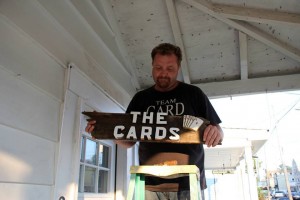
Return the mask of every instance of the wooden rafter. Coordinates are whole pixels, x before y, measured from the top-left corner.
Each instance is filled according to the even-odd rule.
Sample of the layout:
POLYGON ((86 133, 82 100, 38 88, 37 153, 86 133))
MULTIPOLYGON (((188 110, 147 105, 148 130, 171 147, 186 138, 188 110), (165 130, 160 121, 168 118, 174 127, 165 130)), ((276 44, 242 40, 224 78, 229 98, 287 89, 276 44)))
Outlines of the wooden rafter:
POLYGON ((180 47, 182 51, 183 57, 181 65, 181 70, 183 78, 183 81, 186 83, 190 83, 190 79, 188 67, 188 63, 186 59, 186 55, 184 46, 182 38, 182 36, 178 19, 177 14, 173 0, 166 0, 167 10, 168 8, 168 14, 170 19, 172 30, 175 40, 176 45, 180 47))
POLYGON ((251 8, 241 7, 232 6, 216 4, 213 4, 213 10, 217 13, 226 18, 239 20, 255 22, 260 23, 264 23, 277 22, 290 24, 295 25, 300 25, 300 14, 295 13, 291 13, 276 11, 264 9, 251 8))
POLYGON ((116 42, 117 45, 120 51, 119 51, 121 55, 127 70, 129 70, 129 72, 131 75, 132 79, 131 79, 133 86, 137 89, 141 89, 141 87, 138 80, 135 69, 136 69, 135 64, 130 58, 127 51, 122 39, 121 34, 114 16, 113 15, 113 11, 111 7, 108 3, 107 1, 100 1, 101 4, 104 8, 105 14, 106 14, 109 25, 107 26, 110 26, 112 31, 115 35, 114 35, 116 42))
POLYGON ((282 91, 291 90, 295 89, 300 88, 300 74, 294 74, 292 75, 287 75, 258 78, 253 78, 245 80, 239 80, 220 82, 204 83, 198 84, 194 85, 200 87, 209 97, 214 98, 228 96, 240 95, 258 93, 272 91, 282 91))
POLYGON ((248 63, 247 46, 247 35, 241 32, 239 32, 239 36, 240 56, 240 67, 241 73, 240 71, 241 76, 241 80, 245 80, 248 79, 248 63))

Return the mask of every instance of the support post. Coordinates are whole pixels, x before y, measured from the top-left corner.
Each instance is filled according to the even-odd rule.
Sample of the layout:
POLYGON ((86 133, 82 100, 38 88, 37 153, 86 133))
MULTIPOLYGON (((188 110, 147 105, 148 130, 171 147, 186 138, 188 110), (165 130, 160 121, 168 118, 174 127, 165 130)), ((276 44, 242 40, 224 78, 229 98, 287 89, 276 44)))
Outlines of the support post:
POLYGON ((249 188, 250 200, 258 200, 258 196, 257 187, 256 177, 253 168, 253 161, 252 156, 251 141, 248 141, 246 146, 245 147, 245 159, 247 168, 248 176, 249 188))

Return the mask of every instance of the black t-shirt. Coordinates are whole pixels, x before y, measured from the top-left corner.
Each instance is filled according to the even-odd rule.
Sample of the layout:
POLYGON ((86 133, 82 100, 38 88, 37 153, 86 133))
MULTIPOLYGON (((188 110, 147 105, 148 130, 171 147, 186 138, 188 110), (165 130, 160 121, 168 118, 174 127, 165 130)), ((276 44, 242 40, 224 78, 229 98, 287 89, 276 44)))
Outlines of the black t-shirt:
MULTIPOLYGON (((147 112, 163 112, 169 115, 190 115, 204 118, 210 121, 211 124, 219 124, 221 121, 215 111, 206 95, 198 87, 180 82, 177 87, 170 91, 166 92, 160 92, 154 89, 154 86, 139 92, 134 96, 128 107, 126 112, 129 113, 132 111, 147 112)), ((165 161, 171 161, 176 160, 178 164, 192 164, 197 165, 200 170, 201 176, 201 188, 205 190, 206 186, 204 167, 204 152, 202 144, 183 144, 161 143, 155 143, 141 142, 139 145, 139 159, 141 165, 150 164, 158 164, 165 161)), ((151 177, 146 177, 146 184, 150 190, 157 191, 163 190, 166 191, 189 190, 188 177, 173 179, 163 179, 151 177)))

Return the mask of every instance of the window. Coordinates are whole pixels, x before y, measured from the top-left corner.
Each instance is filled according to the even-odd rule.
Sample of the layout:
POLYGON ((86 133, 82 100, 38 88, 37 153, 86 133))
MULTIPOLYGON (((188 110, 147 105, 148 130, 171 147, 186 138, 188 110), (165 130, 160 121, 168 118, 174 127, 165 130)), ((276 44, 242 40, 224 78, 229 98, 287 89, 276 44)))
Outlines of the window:
POLYGON ((109 146, 104 144, 97 140, 94 140, 88 135, 83 134, 81 138, 81 143, 80 166, 80 171, 78 189, 78 193, 108 193, 109 191, 108 184, 109 186, 109 178, 110 170, 109 166, 110 154, 111 150, 109 146))

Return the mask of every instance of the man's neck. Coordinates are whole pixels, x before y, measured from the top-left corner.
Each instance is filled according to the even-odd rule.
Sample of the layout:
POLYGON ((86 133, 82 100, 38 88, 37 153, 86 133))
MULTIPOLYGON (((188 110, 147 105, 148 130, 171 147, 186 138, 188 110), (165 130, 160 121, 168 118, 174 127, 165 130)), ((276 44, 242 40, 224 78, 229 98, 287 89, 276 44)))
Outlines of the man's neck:
POLYGON ((155 87, 155 91, 156 90, 160 92, 168 92, 174 89, 178 86, 179 82, 180 81, 176 81, 174 84, 169 87, 165 88, 158 87, 155 83, 154 89, 155 87))

